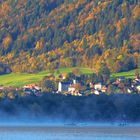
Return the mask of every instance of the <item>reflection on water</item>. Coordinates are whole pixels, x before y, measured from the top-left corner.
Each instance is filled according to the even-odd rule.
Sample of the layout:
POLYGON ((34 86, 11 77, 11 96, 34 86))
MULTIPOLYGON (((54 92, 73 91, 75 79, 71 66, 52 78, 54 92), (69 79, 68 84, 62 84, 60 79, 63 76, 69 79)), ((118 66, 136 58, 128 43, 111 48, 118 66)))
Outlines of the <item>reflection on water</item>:
POLYGON ((140 127, 103 127, 95 126, 97 127, 81 126, 82 127, 74 126, 61 126, 57 127, 51 126, 53 127, 47 126, 49 127, 41 126, 32 127, 18 126, 14 127, 10 126, 11 127, 4 126, 2 127, 0 127, 0 140, 139 140, 140 138, 140 127))

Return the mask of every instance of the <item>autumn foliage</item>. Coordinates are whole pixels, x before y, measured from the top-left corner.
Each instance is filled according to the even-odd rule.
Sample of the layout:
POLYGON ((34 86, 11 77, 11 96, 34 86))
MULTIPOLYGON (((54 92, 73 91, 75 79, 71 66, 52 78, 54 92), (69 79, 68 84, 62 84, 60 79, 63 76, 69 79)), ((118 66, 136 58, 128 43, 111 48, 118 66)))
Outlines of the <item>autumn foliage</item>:
POLYGON ((133 0, 125 1, 119 0, 77 0, 79 1, 71 0, 35 0, 31 1, 25 0, 6 0, 0 2, 0 62, 2 62, 9 65, 14 72, 30 72, 30 73, 48 69, 54 69, 60 67, 75 67, 73 66, 89 67, 98 73, 103 63, 108 67, 111 72, 127 71, 138 67, 138 63, 140 43, 139 44, 140 36, 140 15, 139 0, 133 0))

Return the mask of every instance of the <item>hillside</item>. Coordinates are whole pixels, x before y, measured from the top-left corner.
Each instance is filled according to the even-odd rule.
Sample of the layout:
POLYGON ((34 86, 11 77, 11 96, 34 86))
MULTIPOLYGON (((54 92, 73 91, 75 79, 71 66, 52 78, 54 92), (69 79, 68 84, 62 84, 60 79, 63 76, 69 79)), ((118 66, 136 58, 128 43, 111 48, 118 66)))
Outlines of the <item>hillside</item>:
POLYGON ((96 73, 102 66, 105 63, 111 72, 116 72, 127 71, 138 67, 139 50, 140 44, 139 42, 140 38, 140 4, 138 0, 67 0, 32 0, 34 1, 26 0, 2 0, 0 3, 0 61, 10 66, 13 72, 27 72, 31 73, 49 69, 54 69, 60 67, 72 67, 76 66, 92 68, 96 73))

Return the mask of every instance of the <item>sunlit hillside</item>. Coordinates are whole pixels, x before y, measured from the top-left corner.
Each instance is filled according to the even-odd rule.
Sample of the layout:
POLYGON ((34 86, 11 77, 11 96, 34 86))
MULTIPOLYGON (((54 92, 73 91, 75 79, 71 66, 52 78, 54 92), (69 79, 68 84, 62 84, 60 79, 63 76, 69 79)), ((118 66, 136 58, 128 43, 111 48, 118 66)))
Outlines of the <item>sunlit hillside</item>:
POLYGON ((140 36, 140 4, 138 0, 31 0, 2 0, 0 3, 0 61, 10 66, 13 72, 27 72, 31 73, 49 69, 55 69, 61 67, 73 67, 77 66, 84 67, 88 67, 97 72, 105 63, 112 73, 126 71, 133 69, 138 68, 138 63, 140 43, 139 44, 140 36))

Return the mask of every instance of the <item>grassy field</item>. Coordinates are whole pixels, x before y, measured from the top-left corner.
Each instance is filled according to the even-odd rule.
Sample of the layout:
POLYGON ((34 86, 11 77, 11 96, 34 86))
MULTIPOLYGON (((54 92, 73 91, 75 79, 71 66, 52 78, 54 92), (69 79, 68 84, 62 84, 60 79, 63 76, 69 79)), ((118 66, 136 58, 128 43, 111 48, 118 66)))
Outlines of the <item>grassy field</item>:
MULTIPOLYGON (((46 76, 50 74, 49 71, 42 71, 42 72, 35 74, 18 73, 13 73, 5 75, 0 76, 0 85, 9 86, 21 87, 27 84, 36 83, 42 80, 44 76, 46 76)), ((119 73, 113 74, 112 73, 111 78, 115 77, 124 76, 127 78, 133 78, 135 73, 135 70, 131 70, 133 71, 119 73)), ((60 73, 67 73, 72 72, 74 68, 62 68, 58 69, 60 73)), ((87 74, 92 73, 92 70, 88 68, 79 68, 81 72, 82 73, 87 74)), ((59 74, 55 71, 54 75, 57 77, 59 74)), ((140 69, 139 70, 140 72, 140 69)))
MULTIPOLYGON (((111 74, 111 78, 123 76, 126 78, 134 78, 135 74, 135 71, 137 70, 130 70, 132 71, 124 72, 123 72, 111 74)), ((139 68, 139 72, 140 74, 140 70, 139 68)))
MULTIPOLYGON (((0 76, 0 85, 9 86, 22 87, 22 86, 27 84, 36 83, 42 80, 44 76, 46 76, 50 74, 49 71, 42 71, 42 72, 34 74, 20 73, 13 73, 5 75, 0 76)), ((74 68, 62 68, 58 69, 57 71, 55 71, 54 75, 57 77, 59 74, 56 72, 59 70, 60 73, 69 73, 73 71, 73 69, 76 69, 74 68)), ((92 70, 88 68, 79 68, 81 72, 82 73, 88 74, 93 72, 92 71, 92 70)))

